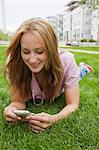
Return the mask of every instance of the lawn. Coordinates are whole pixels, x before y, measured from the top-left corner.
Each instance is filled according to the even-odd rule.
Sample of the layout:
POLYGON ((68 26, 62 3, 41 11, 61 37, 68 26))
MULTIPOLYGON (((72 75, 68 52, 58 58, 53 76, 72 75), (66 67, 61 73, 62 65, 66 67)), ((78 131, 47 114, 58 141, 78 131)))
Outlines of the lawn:
POLYGON ((99 46, 95 47, 92 47, 88 46, 90 47, 82 46, 63 46, 60 48, 66 48, 68 50, 69 49, 73 49, 80 50, 78 49, 82 50, 95 51, 99 51, 99 46))
MULTIPOLYGON (((4 78, 2 69, 4 65, 5 61, 5 48, 0 47, 0 101, 0 114, 1 112, 0 119, 0 150, 98 150, 99 148, 99 94, 99 55, 93 55, 78 53, 74 53, 77 62, 78 64, 81 60, 89 64, 94 68, 94 72, 91 74, 86 76, 80 83, 80 105, 78 110, 69 117, 68 118, 58 122, 51 127, 45 131, 40 133, 35 133, 29 129, 28 128, 26 124, 22 123, 14 124, 10 124, 6 123, 4 118, 3 115, 3 111, 4 107, 10 103, 10 98, 8 95, 8 88, 7 83, 4 78)), ((62 95, 51 105, 50 105, 46 103, 40 107, 36 107, 30 103, 28 103, 28 109, 33 112, 36 113, 44 111, 53 114, 58 112, 63 108, 65 104, 65 100, 63 95, 62 95)))

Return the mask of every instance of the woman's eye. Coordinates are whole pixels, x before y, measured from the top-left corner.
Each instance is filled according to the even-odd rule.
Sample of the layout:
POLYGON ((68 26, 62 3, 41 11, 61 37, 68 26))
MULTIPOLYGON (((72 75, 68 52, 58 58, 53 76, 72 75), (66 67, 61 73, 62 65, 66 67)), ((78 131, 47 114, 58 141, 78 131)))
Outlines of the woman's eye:
POLYGON ((37 51, 37 54, 41 54, 45 51, 37 51))
POLYGON ((29 52, 27 52, 23 51, 24 54, 29 54, 29 52))

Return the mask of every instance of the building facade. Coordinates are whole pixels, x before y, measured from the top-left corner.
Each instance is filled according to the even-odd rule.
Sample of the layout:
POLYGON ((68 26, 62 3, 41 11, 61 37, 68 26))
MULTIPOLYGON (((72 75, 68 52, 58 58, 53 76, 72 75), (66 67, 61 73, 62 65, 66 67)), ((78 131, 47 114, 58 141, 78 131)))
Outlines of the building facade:
POLYGON ((51 16, 47 17, 47 19, 48 21, 55 31, 58 37, 59 41, 63 41, 63 15, 61 14, 59 14, 55 16, 51 16))
POLYGON ((65 6, 66 10, 64 15, 63 18, 63 38, 64 42, 68 43, 68 42, 72 43, 73 42, 79 42, 83 40, 87 41, 85 40, 91 41, 89 40, 99 41, 99 14, 98 10, 91 12, 91 10, 87 7, 84 5, 80 5, 79 1, 71 0, 73 1, 71 1, 67 4, 65 6))

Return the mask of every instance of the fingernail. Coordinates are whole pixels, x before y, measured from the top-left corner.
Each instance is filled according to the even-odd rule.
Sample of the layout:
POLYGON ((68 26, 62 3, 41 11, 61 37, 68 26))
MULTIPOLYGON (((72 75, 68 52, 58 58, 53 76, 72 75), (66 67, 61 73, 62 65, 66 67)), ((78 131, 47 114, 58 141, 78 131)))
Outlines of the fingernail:
POLYGON ((33 115, 35 115, 35 113, 30 113, 33 115))
POLYGON ((27 120, 31 118, 29 117, 24 118, 27 119, 27 120))
POLYGON ((17 117, 18 120, 21 120, 21 117, 17 117))

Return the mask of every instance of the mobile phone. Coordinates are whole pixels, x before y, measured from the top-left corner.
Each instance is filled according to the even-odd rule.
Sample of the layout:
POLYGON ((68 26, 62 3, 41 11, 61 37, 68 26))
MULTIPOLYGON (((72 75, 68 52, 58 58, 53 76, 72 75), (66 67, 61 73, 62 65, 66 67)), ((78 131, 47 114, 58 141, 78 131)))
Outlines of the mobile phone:
POLYGON ((22 117, 23 117, 23 118, 28 116, 30 113, 28 110, 14 110, 14 112, 17 116, 22 117))

